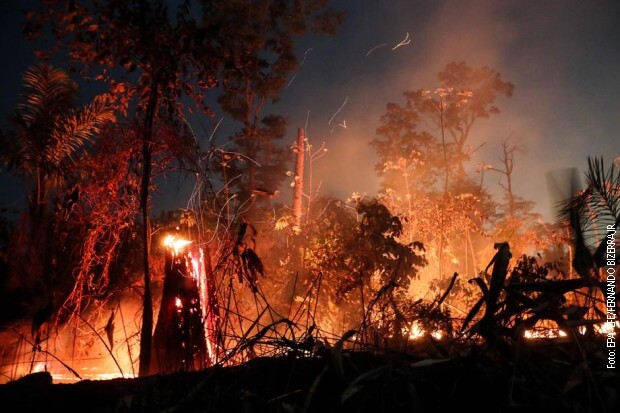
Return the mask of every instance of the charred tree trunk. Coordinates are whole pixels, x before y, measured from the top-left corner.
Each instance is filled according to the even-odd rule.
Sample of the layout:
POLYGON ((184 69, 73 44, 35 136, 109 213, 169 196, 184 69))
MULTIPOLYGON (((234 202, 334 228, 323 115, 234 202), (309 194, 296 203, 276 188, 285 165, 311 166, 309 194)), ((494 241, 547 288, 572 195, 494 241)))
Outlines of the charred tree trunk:
POLYGON ((302 201, 303 193, 304 158, 305 137, 304 130, 299 127, 298 132, 297 143, 295 149, 296 156, 293 201, 293 208, 294 228, 297 232, 301 230, 302 201))
POLYGON ((201 302, 199 281, 193 273, 192 257, 190 253, 179 252, 169 249, 166 254, 165 273, 163 292, 157 323, 153 337, 153 348, 150 369, 153 374, 169 373, 181 371, 195 371, 206 368, 209 364, 201 302))

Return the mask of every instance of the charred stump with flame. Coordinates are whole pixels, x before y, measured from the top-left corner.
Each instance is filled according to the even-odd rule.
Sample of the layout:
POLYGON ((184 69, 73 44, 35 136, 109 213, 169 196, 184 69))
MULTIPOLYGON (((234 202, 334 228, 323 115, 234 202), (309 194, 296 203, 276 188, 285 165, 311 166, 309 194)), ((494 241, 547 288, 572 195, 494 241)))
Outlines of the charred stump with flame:
POLYGON ((151 373, 167 373, 179 371, 194 371, 202 369, 214 364, 216 344, 214 338, 217 322, 217 307, 214 297, 213 286, 207 279, 213 274, 207 274, 203 249, 188 246, 191 242, 168 236, 164 242, 166 246, 165 275, 161 304, 153 339, 151 366, 151 373))

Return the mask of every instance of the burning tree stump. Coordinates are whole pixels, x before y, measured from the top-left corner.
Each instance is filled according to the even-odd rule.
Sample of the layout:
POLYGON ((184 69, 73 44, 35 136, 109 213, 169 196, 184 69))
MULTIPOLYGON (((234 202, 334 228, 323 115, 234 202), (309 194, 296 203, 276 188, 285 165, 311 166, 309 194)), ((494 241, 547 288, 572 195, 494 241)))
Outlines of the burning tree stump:
POLYGON ((160 309, 152 344, 151 373, 167 373, 181 371, 193 371, 202 369, 211 365, 211 358, 212 344, 209 339, 209 333, 205 326, 205 321, 209 324, 213 324, 214 315, 204 309, 213 310, 212 295, 204 291, 208 285, 205 279, 205 271, 200 271, 202 260, 202 251, 197 248, 190 249, 185 246, 190 242, 177 240, 175 242, 184 242, 184 244, 169 245, 166 252, 164 285, 160 309), (204 303, 206 297, 208 302, 204 303))

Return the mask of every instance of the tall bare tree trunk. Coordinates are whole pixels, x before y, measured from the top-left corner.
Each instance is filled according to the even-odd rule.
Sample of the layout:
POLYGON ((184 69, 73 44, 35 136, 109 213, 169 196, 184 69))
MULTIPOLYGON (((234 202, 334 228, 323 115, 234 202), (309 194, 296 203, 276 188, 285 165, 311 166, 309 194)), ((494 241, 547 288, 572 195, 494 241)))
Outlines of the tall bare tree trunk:
POLYGON ((296 156, 294 184, 293 202, 293 206, 294 228, 296 232, 301 230, 302 200, 303 194, 304 157, 305 139, 304 130, 299 127, 298 132, 297 143, 295 149, 296 156))
POLYGON ((140 209, 142 217, 143 263, 143 278, 144 282, 143 305, 143 315, 140 339, 139 376, 143 377, 150 374, 151 352, 151 345, 153 326, 153 313, 150 283, 149 254, 150 256, 150 224, 148 214, 149 187, 151 178, 152 162, 153 125, 158 101, 158 87, 159 81, 157 75, 152 81, 148 104, 145 112, 142 153, 143 163, 140 194, 140 209))

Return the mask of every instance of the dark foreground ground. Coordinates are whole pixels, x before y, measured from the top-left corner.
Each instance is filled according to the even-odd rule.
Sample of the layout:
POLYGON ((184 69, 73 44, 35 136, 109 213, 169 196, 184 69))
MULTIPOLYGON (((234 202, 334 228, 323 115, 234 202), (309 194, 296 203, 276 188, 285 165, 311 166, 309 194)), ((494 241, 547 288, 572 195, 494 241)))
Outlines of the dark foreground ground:
POLYGON ((83 381, 73 384, 53 384, 45 373, 38 373, 0 386, 0 411, 5 412, 245 412, 432 412, 450 411, 535 412, 620 412, 620 375, 605 367, 607 351, 599 342, 588 347, 550 343, 532 345, 524 345, 516 351, 501 355, 474 348, 448 358, 359 352, 326 351, 322 356, 301 358, 292 356, 273 358, 257 358, 243 365, 232 367, 216 367, 200 372, 184 372, 133 379, 119 379, 103 381, 83 381))

